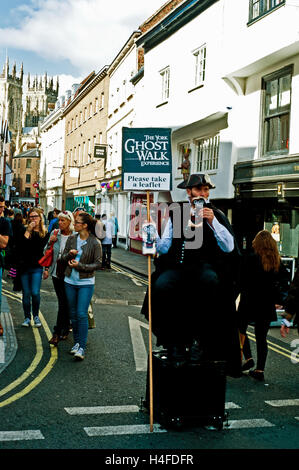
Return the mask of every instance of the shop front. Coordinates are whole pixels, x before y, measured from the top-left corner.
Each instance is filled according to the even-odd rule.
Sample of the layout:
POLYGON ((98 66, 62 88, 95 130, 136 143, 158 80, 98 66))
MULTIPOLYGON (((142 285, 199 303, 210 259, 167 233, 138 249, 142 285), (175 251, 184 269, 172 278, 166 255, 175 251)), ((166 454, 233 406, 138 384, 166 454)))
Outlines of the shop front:
POLYGON ((73 212, 77 207, 81 207, 85 209, 88 213, 94 216, 95 212, 95 187, 93 186, 91 187, 82 188, 74 190, 66 191, 66 210, 73 212))
POLYGON ((269 230, 276 241, 281 256, 294 258, 297 265, 299 238, 299 156, 293 156, 266 160, 259 160, 248 162, 243 162, 235 165, 234 173, 235 199, 233 211, 233 227, 242 252, 250 252, 252 241, 258 231, 264 229, 269 230))

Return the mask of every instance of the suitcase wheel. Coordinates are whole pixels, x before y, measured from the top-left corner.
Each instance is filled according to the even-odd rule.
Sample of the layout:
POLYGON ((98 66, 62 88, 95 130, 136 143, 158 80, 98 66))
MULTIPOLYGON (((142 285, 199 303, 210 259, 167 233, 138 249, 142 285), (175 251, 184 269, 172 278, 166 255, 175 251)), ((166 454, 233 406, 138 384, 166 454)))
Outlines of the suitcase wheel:
POLYGON ((203 427, 208 430, 217 430, 219 431, 223 429, 223 417, 219 416, 214 416, 210 418, 208 424, 203 427))
POLYGON ((183 422, 181 418, 179 417, 173 417, 170 419, 170 423, 168 424, 172 425, 170 426, 178 430, 182 428, 183 424, 183 422))

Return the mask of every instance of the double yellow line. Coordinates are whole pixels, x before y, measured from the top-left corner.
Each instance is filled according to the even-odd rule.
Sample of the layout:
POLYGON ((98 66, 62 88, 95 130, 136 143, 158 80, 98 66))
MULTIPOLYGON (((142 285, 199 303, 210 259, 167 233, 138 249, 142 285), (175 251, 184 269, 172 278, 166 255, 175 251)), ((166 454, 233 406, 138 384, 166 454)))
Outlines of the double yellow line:
MULTIPOLYGON (((5 395, 10 392, 24 382, 35 371, 43 356, 43 349, 41 337, 38 328, 32 328, 34 336, 36 348, 36 353, 33 360, 29 366, 21 376, 0 391, 0 397, 5 395)), ((37 376, 37 377, 19 392, 0 402, 0 408, 5 406, 21 398, 31 392, 48 374, 52 369, 58 357, 58 353, 57 348, 50 346, 51 353, 50 358, 47 364, 37 376)), ((49 339, 52 337, 51 332, 45 319, 41 312, 39 312, 39 316, 47 337, 49 339)), ((22 302, 20 296, 2 288, 2 294, 15 301, 22 302)))
MULTIPOLYGON (((268 348, 281 355, 286 357, 294 362, 299 363, 299 357, 298 359, 292 356, 292 351, 281 346, 277 344, 272 342, 267 339, 268 348)), ((247 335, 249 339, 255 342, 256 342, 255 335, 252 333, 247 331, 247 335)))
POLYGON ((112 269, 119 273, 124 275, 139 282, 140 282, 145 285, 148 285, 148 280, 144 279, 142 276, 136 275, 122 268, 121 268, 113 263, 111 263, 111 265, 112 269))

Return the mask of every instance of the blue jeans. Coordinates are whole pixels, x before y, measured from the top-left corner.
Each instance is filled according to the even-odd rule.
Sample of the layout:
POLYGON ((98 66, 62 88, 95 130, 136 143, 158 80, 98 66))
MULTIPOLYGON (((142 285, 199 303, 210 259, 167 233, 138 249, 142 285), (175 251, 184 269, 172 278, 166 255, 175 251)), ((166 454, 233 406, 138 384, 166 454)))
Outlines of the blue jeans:
POLYGON ((38 316, 39 312, 40 300, 40 292, 43 270, 41 266, 36 268, 30 268, 21 274, 22 292, 22 301, 25 318, 31 318, 31 299, 32 301, 32 311, 33 317, 38 316))
POLYGON ((70 317, 72 325, 73 331, 74 342, 79 344, 81 348, 86 349, 86 345, 88 333, 88 309, 93 293, 94 289, 94 285, 85 285, 81 286, 65 283, 65 290, 69 308, 70 317))

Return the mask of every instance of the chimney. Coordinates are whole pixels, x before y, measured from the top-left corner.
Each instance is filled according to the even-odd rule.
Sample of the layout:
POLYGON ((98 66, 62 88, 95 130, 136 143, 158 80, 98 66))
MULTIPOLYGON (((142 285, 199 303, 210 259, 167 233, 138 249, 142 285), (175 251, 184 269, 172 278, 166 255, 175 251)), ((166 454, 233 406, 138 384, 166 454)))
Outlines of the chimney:
POLYGON ((65 93, 66 101, 68 101, 71 96, 71 92, 72 94, 71 90, 66 90, 65 93))
POLYGON ((65 97, 66 96, 62 95, 59 97, 60 107, 63 107, 65 102, 65 97))
POLYGON ((80 84, 73 84, 72 87, 72 100, 76 92, 80 86, 80 84))

